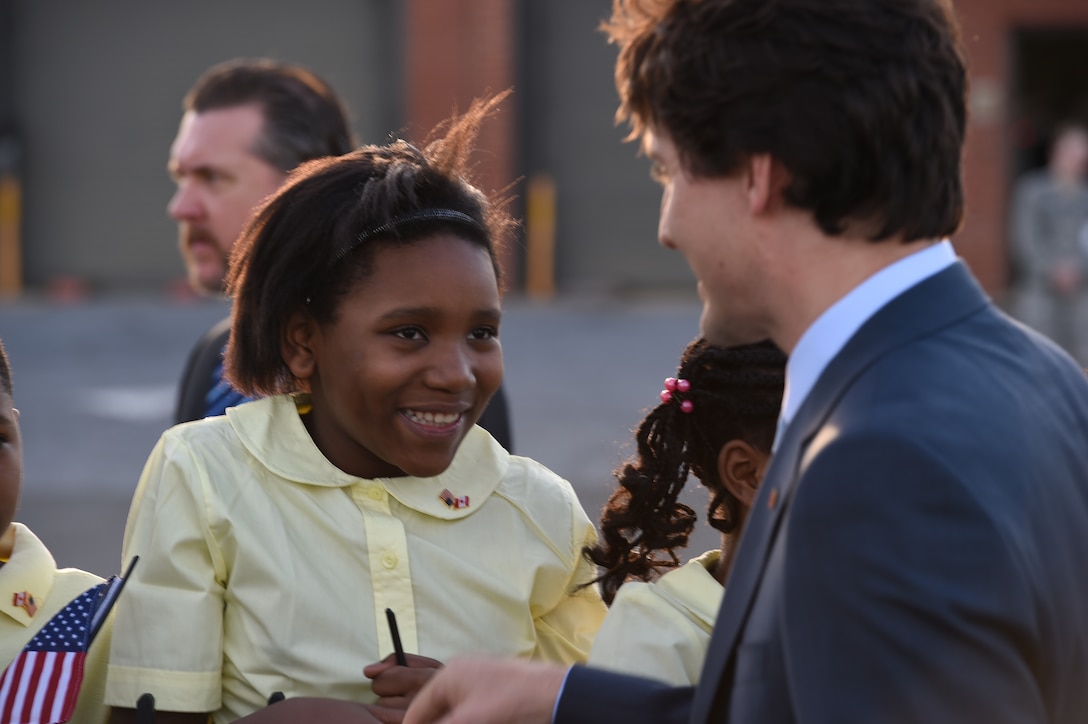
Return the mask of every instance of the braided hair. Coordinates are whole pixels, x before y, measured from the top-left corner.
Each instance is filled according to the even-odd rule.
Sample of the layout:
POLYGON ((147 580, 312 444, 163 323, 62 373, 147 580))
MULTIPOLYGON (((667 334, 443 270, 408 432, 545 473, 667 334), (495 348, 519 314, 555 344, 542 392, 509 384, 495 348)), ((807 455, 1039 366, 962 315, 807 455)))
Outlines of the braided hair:
POLYGON ((598 578, 604 600, 610 604, 625 579, 650 580, 662 570, 680 565, 676 549, 686 546, 697 517, 691 507, 676 501, 691 471, 712 494, 707 512, 709 524, 726 535, 735 533, 742 521, 741 505, 718 477, 717 462, 720 449, 731 440, 740 439, 765 452, 770 452, 783 394, 786 356, 770 341, 722 349, 698 338, 684 350, 677 378, 687 381, 687 391, 678 391, 647 414, 636 434, 637 456, 614 472, 618 485, 603 509, 599 525, 601 537, 598 546, 585 548, 582 554, 603 570, 598 578))

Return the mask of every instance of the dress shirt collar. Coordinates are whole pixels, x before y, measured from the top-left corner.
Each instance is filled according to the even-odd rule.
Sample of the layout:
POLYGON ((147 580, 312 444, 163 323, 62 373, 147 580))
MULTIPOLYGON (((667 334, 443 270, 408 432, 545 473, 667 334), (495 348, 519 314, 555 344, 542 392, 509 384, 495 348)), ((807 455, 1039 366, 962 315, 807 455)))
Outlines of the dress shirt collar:
POLYGON ((775 442, 776 447, 787 425, 793 418, 826 367, 864 323, 889 302, 916 284, 953 264, 956 258, 951 242, 944 240, 899 260, 875 273, 830 307, 804 332, 790 356, 787 365, 785 390, 775 442))

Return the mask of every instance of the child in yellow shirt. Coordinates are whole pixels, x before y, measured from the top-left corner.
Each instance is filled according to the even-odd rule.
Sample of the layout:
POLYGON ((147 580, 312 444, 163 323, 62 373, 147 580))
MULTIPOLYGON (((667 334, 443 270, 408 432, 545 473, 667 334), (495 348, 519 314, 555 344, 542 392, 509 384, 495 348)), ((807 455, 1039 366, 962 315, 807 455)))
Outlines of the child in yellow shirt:
MULTIPOLYGON (((18 410, 14 408, 12 372, 6 350, 0 340, 0 613, 0 672, 7 667, 46 623, 80 594, 103 581, 92 573, 72 568, 58 569, 47 547, 25 525, 13 521, 18 505, 22 482, 22 453, 18 410)), ((103 701, 112 617, 107 619, 84 659, 84 673, 72 721, 89 724, 106 721, 108 713, 103 701)))
POLYGON ((403 140, 305 164, 258 211, 235 247, 227 286, 234 299, 233 326, 224 366, 236 389, 259 400, 228 409, 227 415, 177 426, 164 434, 149 458, 135 495, 125 535, 123 559, 142 558, 119 603, 106 695, 117 721, 129 721, 139 695, 152 693, 158 711, 177 712, 170 721, 227 722, 261 709, 273 693, 368 703, 403 705, 427 675, 422 671, 378 671, 373 686, 361 670, 394 651, 384 610, 394 610, 405 650, 440 662, 457 653, 484 652, 568 663, 584 660, 605 609, 596 590, 584 586, 595 573, 580 551, 597 540, 595 530, 568 483, 534 461, 511 455, 476 423, 503 376, 497 245, 512 223, 498 204, 467 182, 467 160, 480 123, 498 100, 476 104, 423 152, 403 140))
POLYGON ((637 432, 638 457, 617 471, 618 487, 606 505, 600 523, 602 542, 586 554, 604 570, 598 581, 610 609, 591 650, 588 664, 665 681, 679 687, 693 685, 698 681, 732 559, 734 537, 741 528, 768 463, 783 394, 786 356, 769 342, 722 349, 697 339, 685 349, 676 377, 667 379, 660 404, 645 417, 637 432), (677 550, 684 547, 696 521, 694 511, 676 500, 691 472, 711 492, 707 519, 722 535, 721 550, 708 551, 680 567, 677 550))

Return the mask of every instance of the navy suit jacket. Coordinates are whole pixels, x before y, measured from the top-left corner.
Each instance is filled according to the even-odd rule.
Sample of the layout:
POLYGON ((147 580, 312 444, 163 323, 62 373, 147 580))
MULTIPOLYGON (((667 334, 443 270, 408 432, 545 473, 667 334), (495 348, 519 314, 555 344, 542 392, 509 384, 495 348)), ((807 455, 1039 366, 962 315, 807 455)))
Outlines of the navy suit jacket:
POLYGON ((1028 722, 1067 724, 1088 722, 1088 381, 1083 370, 1050 342, 1010 320, 991 304, 960 262, 904 292, 872 317, 829 364, 780 441, 743 533, 698 688, 678 689, 582 667, 572 669, 557 709, 557 724, 599 721, 653 722, 817 723, 1028 722))

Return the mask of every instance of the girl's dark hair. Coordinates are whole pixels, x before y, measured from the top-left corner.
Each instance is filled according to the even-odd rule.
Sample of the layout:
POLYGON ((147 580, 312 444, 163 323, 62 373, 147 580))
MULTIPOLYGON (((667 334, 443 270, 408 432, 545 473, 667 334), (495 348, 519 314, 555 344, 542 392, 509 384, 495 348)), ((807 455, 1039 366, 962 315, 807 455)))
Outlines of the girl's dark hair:
POLYGON ((340 300, 371 273, 376 250, 387 244, 406 244, 447 231, 487 249, 498 277, 497 249, 514 223, 505 210, 506 200, 490 198, 470 183, 469 159, 482 122, 508 94, 509 90, 488 100, 477 100, 465 114, 448 120, 431 134, 441 136, 421 150, 401 139, 386 145, 367 145, 343 156, 308 161, 290 175, 286 183, 259 208, 233 249, 227 281, 227 293, 234 298, 232 328, 225 358, 226 376, 237 389, 250 397, 297 392, 302 389, 281 357, 281 335, 285 324, 296 313, 306 313, 321 325, 334 321, 340 300))
POLYGON ((601 538, 598 546, 584 549, 584 555, 603 570, 598 579, 604 600, 610 604, 621 584, 627 579, 650 580, 662 569, 680 565, 675 550, 686 546, 697 517, 692 509, 676 500, 691 472, 711 491, 707 521, 725 535, 735 532, 740 522, 740 502, 725 488, 717 473, 718 452, 729 440, 740 439, 767 453, 771 450, 784 387, 786 356, 770 341, 728 348, 716 347, 699 338, 686 348, 676 377, 689 381, 690 389, 657 406, 645 417, 636 434, 637 457, 616 471, 618 486, 603 509, 599 525, 601 538), (693 409, 686 414, 680 407, 681 400, 690 400, 693 409))

